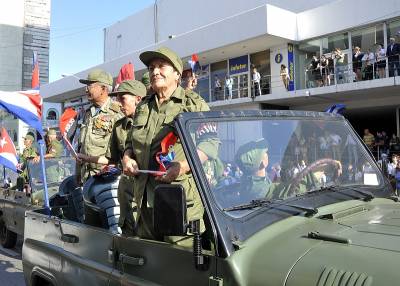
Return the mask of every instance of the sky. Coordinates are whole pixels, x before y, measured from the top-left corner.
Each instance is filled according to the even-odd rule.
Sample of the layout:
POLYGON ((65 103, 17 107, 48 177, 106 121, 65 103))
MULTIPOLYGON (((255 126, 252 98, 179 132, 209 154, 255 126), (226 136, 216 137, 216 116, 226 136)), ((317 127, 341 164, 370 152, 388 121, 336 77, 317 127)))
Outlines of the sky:
POLYGON ((103 29, 153 4, 155 0, 53 0, 51 2, 50 46, 49 63, 49 81, 51 82, 61 78, 63 74, 73 74, 101 63, 103 62, 103 44, 104 34, 103 29))

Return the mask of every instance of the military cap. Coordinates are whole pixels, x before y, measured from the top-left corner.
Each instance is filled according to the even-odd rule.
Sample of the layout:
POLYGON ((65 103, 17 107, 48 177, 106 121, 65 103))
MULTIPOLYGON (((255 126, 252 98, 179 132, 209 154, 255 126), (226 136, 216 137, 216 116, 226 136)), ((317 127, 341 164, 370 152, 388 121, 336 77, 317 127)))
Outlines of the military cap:
POLYGON ((89 84, 97 82, 112 86, 111 85, 113 84, 113 79, 111 75, 103 70, 99 69, 95 69, 91 71, 90 71, 87 77, 87 79, 80 79, 79 82, 83 84, 89 84))
POLYGON ((56 135, 56 130, 53 129, 49 129, 47 133, 47 135, 56 135))
POLYGON ((141 81, 146 87, 146 88, 151 85, 150 79, 149 72, 146 72, 142 77, 141 81))
POLYGON ((183 64, 181 58, 173 51, 166 47, 160 47, 160 48, 154 51, 146 51, 142 53, 141 53, 139 57, 142 62, 148 67, 151 61, 155 59, 160 58, 165 60, 171 63, 173 67, 177 70, 179 74, 182 74, 183 68, 183 64))
POLYGON ((31 140, 33 142, 34 141, 34 137, 32 135, 28 133, 24 138, 25 139, 31 140))
POLYGON ((236 154, 235 160, 240 169, 244 172, 249 173, 254 172, 258 170, 263 158, 264 153, 268 152, 268 142, 264 139, 260 139, 256 141, 251 141, 241 146, 238 150, 236 154))
POLYGON ((111 93, 110 92, 110 96, 116 96, 125 94, 129 94, 142 97, 146 96, 147 91, 145 86, 139 81, 135 80, 125 80, 118 86, 117 90, 111 93))

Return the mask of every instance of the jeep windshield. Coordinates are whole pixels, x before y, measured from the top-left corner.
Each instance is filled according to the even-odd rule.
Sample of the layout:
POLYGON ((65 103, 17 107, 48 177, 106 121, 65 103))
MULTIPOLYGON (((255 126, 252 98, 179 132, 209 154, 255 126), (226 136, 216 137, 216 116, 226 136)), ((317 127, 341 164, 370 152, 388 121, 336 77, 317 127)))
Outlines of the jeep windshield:
MULTIPOLYGON (((75 174, 75 160, 70 157, 59 157, 61 158, 47 159, 45 161, 45 165, 47 185, 50 193, 54 193, 58 191, 58 187, 64 179, 70 176, 75 174)), ((29 161, 28 165, 29 179, 31 188, 33 193, 45 190, 44 189, 43 180, 42 174, 41 163, 34 163, 33 161, 29 161)))
POLYGON ((186 125, 191 135, 192 143, 196 147, 198 159, 201 163, 203 180, 219 208, 234 217, 240 217, 270 204, 291 206, 300 209, 314 208, 322 205, 295 205, 296 198, 305 198, 329 192, 335 193, 337 200, 362 199, 370 199, 382 193, 385 181, 381 172, 360 140, 348 123, 340 116, 312 113, 319 116, 280 116, 276 113, 271 117, 264 116, 252 117, 231 117, 227 116, 189 120, 186 125))

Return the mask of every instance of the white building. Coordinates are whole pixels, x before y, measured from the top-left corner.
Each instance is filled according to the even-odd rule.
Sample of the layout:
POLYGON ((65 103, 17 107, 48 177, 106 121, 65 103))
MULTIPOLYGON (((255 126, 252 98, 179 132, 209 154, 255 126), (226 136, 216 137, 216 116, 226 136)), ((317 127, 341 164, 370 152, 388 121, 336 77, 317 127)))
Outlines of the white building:
MULTIPOLYGON (((200 1, 156 0, 154 5, 118 22, 104 30, 104 62, 98 66, 117 76, 120 67, 127 62, 134 63, 136 77, 140 78, 145 68, 138 56, 142 51, 156 48, 163 45, 174 49, 186 63, 192 54, 198 54, 203 69, 197 90, 213 109, 285 109, 324 110, 334 103, 344 103, 347 107, 346 115, 360 133, 363 128, 369 128, 374 132, 382 130, 399 134, 400 76, 389 77, 387 58, 385 66, 380 72, 377 66, 372 65, 372 71, 367 70, 366 61, 359 65, 363 72, 358 73, 358 82, 353 71, 352 47, 359 46, 364 53, 369 49, 375 52, 377 42, 387 49, 389 37, 395 37, 400 29, 400 0, 375 1, 371 0, 295 0, 221 0, 217 1, 207 0, 200 1), (313 73, 309 67, 313 55, 331 57, 334 48, 340 48, 344 54, 339 63, 335 60, 324 83, 319 78, 321 69, 313 73), (226 74, 230 74, 234 80, 232 101, 228 99, 225 91, 215 89, 214 82, 217 75, 222 82, 226 74), (252 99, 251 65, 256 66, 261 75, 261 95, 252 99), (280 74, 281 64, 288 66, 291 79, 288 92, 283 84, 280 74)), ((74 77, 66 77, 42 87, 42 95, 49 101, 73 105, 85 101, 84 88, 74 77)), ((93 66, 74 75, 83 79, 93 66)))

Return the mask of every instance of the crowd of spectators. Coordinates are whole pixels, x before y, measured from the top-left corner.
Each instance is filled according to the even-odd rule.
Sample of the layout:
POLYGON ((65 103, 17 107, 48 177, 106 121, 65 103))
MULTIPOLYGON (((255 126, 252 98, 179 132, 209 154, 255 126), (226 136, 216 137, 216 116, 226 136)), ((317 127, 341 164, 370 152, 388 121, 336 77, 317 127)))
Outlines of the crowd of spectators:
POLYGON ((341 49, 337 48, 330 53, 318 57, 317 54, 312 57, 311 61, 306 70, 309 87, 315 87, 328 86, 335 83, 339 83, 352 82, 382 78, 386 78, 386 68, 388 71, 389 78, 400 74, 400 44, 396 42, 395 37, 390 39, 386 50, 381 43, 377 43, 364 51, 356 45, 353 49, 351 64, 347 62, 345 55, 341 49))

